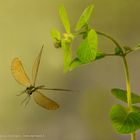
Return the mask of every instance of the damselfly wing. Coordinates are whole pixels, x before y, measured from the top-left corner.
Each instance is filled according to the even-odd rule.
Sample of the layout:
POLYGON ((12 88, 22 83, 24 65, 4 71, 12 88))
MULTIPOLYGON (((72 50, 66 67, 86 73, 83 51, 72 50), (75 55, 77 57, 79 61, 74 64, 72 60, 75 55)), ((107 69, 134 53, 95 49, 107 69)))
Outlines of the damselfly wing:
POLYGON ((41 93, 39 91, 35 91, 33 94, 34 99, 37 104, 45 108, 50 110, 54 110, 60 107, 59 106, 55 101, 54 101, 45 96, 41 93))
MULTIPOLYGON (((54 110, 59 108, 59 105, 54 101, 45 96, 40 92, 39 93, 39 89, 44 90, 55 90, 66 91, 70 91, 72 90, 63 89, 47 88, 46 88, 43 86, 35 86, 36 81, 39 67, 40 62, 43 49, 43 47, 42 47, 33 65, 32 72, 32 82, 31 82, 26 73, 22 64, 22 63, 19 58, 14 58, 12 62, 11 67, 12 74, 16 81, 20 84, 26 87, 26 88, 23 93, 25 92, 27 95, 27 97, 23 100, 23 103, 27 98, 28 97, 29 97, 33 94, 33 97, 36 103, 42 107, 46 108, 44 109, 54 110)), ((28 101, 25 103, 27 104, 29 100, 30 99, 28 98, 28 101)))
POLYGON ((26 74, 21 61, 20 62, 19 58, 14 58, 12 62, 11 69, 13 76, 18 83, 26 87, 29 87, 31 84, 29 79, 27 75, 28 74, 26 74))
POLYGON ((43 49, 43 47, 42 47, 36 59, 35 60, 35 61, 32 68, 32 83, 34 87, 35 85, 37 76, 39 68, 41 57, 43 49))

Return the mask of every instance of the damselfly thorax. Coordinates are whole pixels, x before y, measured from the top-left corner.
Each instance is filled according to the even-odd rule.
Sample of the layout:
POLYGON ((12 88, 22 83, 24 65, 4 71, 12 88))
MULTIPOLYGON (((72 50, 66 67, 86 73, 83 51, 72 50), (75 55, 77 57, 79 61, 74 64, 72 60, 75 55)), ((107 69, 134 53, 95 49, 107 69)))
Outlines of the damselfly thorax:
POLYGON ((32 95, 32 93, 39 89, 44 88, 42 87, 46 87, 42 85, 40 86, 34 87, 36 86, 30 85, 29 88, 28 86, 24 92, 29 95, 32 95))

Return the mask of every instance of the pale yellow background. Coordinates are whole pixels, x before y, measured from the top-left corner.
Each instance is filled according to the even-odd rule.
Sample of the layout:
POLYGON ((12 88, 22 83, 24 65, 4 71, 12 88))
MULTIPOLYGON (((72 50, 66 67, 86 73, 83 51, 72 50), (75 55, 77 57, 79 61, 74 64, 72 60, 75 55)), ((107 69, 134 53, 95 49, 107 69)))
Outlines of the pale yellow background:
MULTIPOLYGON (((108 113, 112 105, 119 102, 111 96, 110 89, 113 87, 125 88, 123 68, 121 59, 116 57, 110 57, 103 60, 100 60, 66 74, 63 73, 63 51, 54 48, 50 35, 50 31, 53 27, 57 27, 61 31, 63 31, 58 15, 58 9, 61 4, 64 4, 68 12, 72 26, 74 26, 83 9, 89 4, 94 3, 95 7, 90 24, 97 30, 105 32, 115 37, 121 44, 135 46, 140 42, 140 1, 138 0, 0 0, 0 90, 0 136, 8 135, 37 134, 45 135, 45 138, 37 138, 35 139, 60 140, 128 140, 130 137, 117 135, 111 125, 108 113), (19 97, 15 96, 25 88, 21 86, 12 78, 10 67, 13 57, 19 57, 23 62, 25 68, 30 78, 32 65, 43 43, 45 46, 43 52, 37 83, 40 84, 44 84, 49 87, 66 88, 80 90, 80 93, 66 93, 46 91, 42 92, 47 96, 50 97, 60 104, 60 109, 56 111, 48 111, 35 104, 33 98, 30 102, 27 107, 20 106, 20 102, 24 99, 24 95, 19 97)), ((137 52, 129 56, 129 62, 132 87, 133 91, 140 92, 140 52, 137 52)), ((101 37, 99 39, 99 48, 105 51, 113 50, 113 44, 109 41, 101 37)), ((17 138, 0 138, 0 140, 14 140, 17 138)), ((78 42, 76 42, 74 47, 78 47, 78 42)), ((23 140, 25 138, 20 137, 16 139, 23 140)), ((31 140, 36 138, 26 138, 31 140)))

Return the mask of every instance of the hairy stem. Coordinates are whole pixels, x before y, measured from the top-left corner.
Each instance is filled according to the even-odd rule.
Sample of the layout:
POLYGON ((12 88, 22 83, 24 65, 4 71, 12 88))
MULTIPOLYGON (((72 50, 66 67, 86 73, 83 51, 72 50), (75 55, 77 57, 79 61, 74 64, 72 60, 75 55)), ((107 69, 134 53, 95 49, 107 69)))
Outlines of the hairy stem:
MULTIPOLYGON (((122 56, 123 60, 125 73, 126 81, 127 96, 128 109, 131 113, 132 109, 132 105, 131 92, 130 78, 129 73, 128 64, 125 56, 126 55, 122 56)), ((136 135, 134 131, 131 135, 131 140, 136 140, 136 135)))

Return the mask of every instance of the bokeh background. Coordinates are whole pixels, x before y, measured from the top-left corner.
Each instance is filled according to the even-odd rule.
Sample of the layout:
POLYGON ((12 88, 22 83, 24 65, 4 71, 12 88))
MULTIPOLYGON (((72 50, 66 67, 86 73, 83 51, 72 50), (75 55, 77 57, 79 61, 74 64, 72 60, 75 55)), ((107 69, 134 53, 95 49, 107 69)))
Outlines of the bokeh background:
MULTIPOLYGON (((119 102, 112 97, 110 91, 112 87, 125 88, 125 84, 123 66, 121 59, 116 57, 108 57, 102 60, 97 61, 91 64, 83 66, 73 71, 66 74, 63 71, 63 50, 54 48, 50 35, 50 30, 55 27, 62 31, 64 31, 58 16, 58 8, 62 3, 66 8, 73 28, 84 8, 90 4, 94 4, 95 8, 90 23, 95 29, 110 34, 115 38, 123 45, 128 45, 132 47, 136 46, 140 41, 140 0, 50 0, 0 0, 0 92, 0 139, 9 139, 6 135, 15 140, 16 134, 19 140, 28 139, 69 140, 121 140, 126 140, 130 139, 129 136, 121 135, 117 135, 111 125, 109 117, 109 112, 112 105, 119 102), (35 104, 33 98, 26 108, 19 103, 23 100, 24 95, 17 97, 16 95, 25 89, 15 81, 11 74, 11 62, 14 57, 19 57, 22 61, 25 68, 30 78, 32 65, 43 43, 45 45, 43 53, 37 82, 39 85, 44 84, 48 87, 65 88, 76 90, 80 90, 80 92, 70 92, 72 93, 62 92, 45 91, 42 93, 60 103, 60 109, 53 111, 48 111, 35 104), (35 138, 18 136, 23 134, 28 135, 42 135, 42 137, 35 138)), ((139 60, 140 56, 140 52, 136 52, 128 56, 130 70, 132 89, 139 94, 140 91, 140 65, 139 60)), ((99 49, 109 52, 113 52, 114 47, 112 43, 102 37, 99 37, 99 49)), ((74 46, 77 47, 78 43, 77 41, 74 46)))

